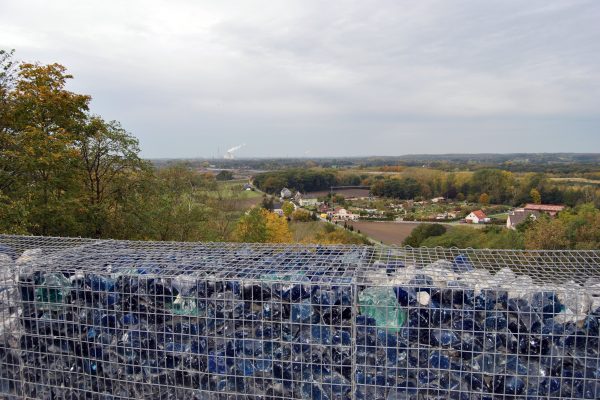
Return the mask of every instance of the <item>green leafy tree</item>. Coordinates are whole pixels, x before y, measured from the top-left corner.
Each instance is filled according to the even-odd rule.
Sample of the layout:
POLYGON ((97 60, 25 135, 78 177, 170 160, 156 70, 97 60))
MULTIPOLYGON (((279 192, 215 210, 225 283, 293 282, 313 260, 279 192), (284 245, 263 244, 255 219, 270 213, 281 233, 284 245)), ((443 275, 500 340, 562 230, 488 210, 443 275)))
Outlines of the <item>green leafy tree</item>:
POLYGON ((237 241, 252 243, 254 242, 263 243, 267 241, 268 235, 266 223, 266 220, 263 213, 260 208, 253 208, 241 217, 236 227, 234 236, 237 241))
POLYGON ((225 181, 232 180, 233 178, 233 174, 231 171, 225 170, 221 170, 216 176, 216 180, 219 181, 225 181))
POLYGON ((535 188, 532 188, 530 192, 530 196, 531 200, 534 204, 541 204, 542 201, 540 192, 535 188))
POLYGON ((307 222, 313 220, 313 213, 307 210, 300 208, 296 210, 291 214, 291 218, 293 221, 300 222, 307 222))
POLYGON ((415 247, 419 247, 425 239, 430 237, 443 235, 446 231, 446 229, 443 225, 439 224, 419 224, 404 241, 403 244, 407 246, 415 247))
POLYGON ((274 201, 273 197, 265 194, 262 199, 261 206, 263 208, 269 211, 273 211, 274 209, 274 201))
POLYGON ((80 164, 84 174, 84 194, 83 202, 86 206, 86 220, 89 234, 96 237, 101 237, 109 221, 114 216, 110 213, 116 205, 116 195, 127 182, 127 176, 133 172, 149 168, 148 164, 140 159, 138 140, 123 129, 119 123, 115 121, 107 122, 95 116, 86 121, 83 129, 76 142, 81 160, 80 164))
POLYGON ((282 210, 284 214, 288 219, 294 211, 295 209, 294 205, 290 202, 289 201, 285 201, 282 205, 282 210))
POLYGON ((567 227, 564 221, 560 219, 539 218, 532 229, 527 230, 525 233, 525 244, 527 249, 544 249, 551 250, 566 249, 570 248, 570 243, 567 234, 568 234, 567 227))

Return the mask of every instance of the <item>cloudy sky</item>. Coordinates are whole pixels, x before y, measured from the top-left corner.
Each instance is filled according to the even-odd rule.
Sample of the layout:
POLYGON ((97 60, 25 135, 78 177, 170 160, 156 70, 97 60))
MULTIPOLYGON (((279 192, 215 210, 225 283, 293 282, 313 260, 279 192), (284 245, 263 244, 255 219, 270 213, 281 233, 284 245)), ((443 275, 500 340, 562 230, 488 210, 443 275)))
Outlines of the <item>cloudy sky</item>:
POLYGON ((238 156, 344 156, 463 152, 600 152, 600 1, 586 1, 478 1, 391 1, 338 0, 261 1, 247 0, 155 1, 1 0, 0 5, 0 48, 15 48, 18 59, 43 63, 60 62, 76 77, 70 84, 71 90, 93 95, 92 110, 107 119, 115 119, 140 139, 145 157, 213 157, 236 145, 245 144, 238 156))

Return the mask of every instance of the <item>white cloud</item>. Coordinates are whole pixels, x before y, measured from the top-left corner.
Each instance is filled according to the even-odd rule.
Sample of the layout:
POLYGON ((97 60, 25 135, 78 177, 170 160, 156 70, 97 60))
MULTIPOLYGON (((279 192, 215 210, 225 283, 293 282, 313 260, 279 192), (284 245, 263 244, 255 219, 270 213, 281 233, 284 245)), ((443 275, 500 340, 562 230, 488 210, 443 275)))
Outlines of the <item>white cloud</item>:
MULTIPOLYGON (((447 141, 453 145, 476 134, 492 145, 507 141, 500 132, 521 132, 516 137, 531 137, 531 147, 523 149, 525 141, 515 144, 514 151, 536 151, 537 138, 549 135, 561 137, 574 126, 587 141, 580 150, 590 150, 589 143, 600 144, 595 123, 580 121, 598 121, 600 52, 600 4, 594 1, 533 2, 427 1, 299 1, 106 1, 99 3, 57 0, 52 2, 26 0, 3 5, 0 15, 0 48, 16 48, 21 59, 64 63, 76 77, 70 86, 94 97, 93 109, 107 118, 119 120, 140 139, 146 156, 174 156, 209 155, 220 143, 255 142, 243 150, 249 155, 296 154, 283 136, 295 133, 307 141, 329 143, 364 137, 372 139, 359 146, 334 147, 337 155, 388 153, 390 148, 401 148, 403 153, 421 150, 421 144, 404 140, 431 135, 430 152, 442 152, 449 147, 440 137, 436 148, 435 132, 452 130, 456 140, 447 141), (552 125, 538 123, 545 118, 557 121, 552 125)), ((556 150, 563 149, 565 138, 556 142, 556 150)))

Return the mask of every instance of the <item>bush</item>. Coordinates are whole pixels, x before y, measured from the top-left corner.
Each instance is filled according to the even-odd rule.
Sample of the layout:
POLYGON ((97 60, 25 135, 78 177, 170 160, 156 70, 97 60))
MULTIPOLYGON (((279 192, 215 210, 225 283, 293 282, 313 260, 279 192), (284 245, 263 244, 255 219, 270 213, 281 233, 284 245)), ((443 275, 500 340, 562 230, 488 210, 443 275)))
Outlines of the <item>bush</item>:
POLYGON ((312 215, 310 211, 299 208, 299 209, 295 210, 291 215, 291 219, 294 221, 301 222, 308 222, 312 220, 313 220, 312 215))
POLYGON ((446 229, 443 225, 439 224, 421 224, 415 228, 408 237, 404 240, 403 244, 408 246, 417 247, 421 246, 422 242, 426 239, 430 237, 443 235, 446 231, 446 229))
POLYGON ((216 180, 221 181, 233 180, 233 174, 231 171, 223 170, 216 175, 216 180))

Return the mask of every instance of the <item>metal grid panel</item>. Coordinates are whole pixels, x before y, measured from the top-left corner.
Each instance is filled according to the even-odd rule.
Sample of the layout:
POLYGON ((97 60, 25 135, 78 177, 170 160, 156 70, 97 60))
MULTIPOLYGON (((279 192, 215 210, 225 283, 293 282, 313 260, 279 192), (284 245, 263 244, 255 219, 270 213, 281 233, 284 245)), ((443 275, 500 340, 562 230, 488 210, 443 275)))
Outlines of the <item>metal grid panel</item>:
POLYGON ((600 398, 600 371, 598 327, 600 315, 600 252, 548 252, 341 246, 268 245, 221 243, 168 243, 0 236, 0 291, 0 392, 4 397, 70 399, 88 398, 297 399, 560 398, 600 398))

